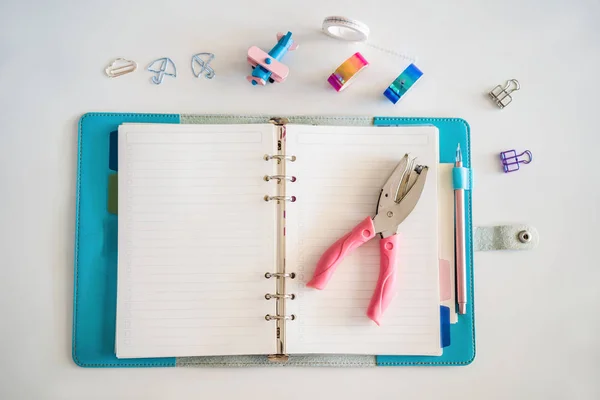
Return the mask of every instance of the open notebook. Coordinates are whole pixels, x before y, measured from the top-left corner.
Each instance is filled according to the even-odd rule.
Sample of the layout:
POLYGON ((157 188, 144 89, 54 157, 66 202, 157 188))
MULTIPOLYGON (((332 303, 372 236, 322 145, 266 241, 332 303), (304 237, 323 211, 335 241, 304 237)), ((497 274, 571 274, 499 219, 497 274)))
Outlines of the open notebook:
POLYGON ((438 269, 438 130, 432 126, 392 127, 346 127, 287 125, 180 125, 126 124, 119 126, 119 233, 116 352, 118 358, 290 353, 311 353, 440 355, 440 301, 438 269), (323 250, 374 211, 381 186, 405 152, 431 168, 419 204, 401 226, 402 240, 397 297, 385 313, 380 328, 364 315, 378 275, 379 255, 377 239, 365 244, 342 262, 325 291, 305 287, 323 250), (266 279, 265 273, 295 273, 294 279, 266 279), (294 299, 265 299, 265 294, 294 294, 294 299), (294 181, 271 179, 263 178, 275 175, 294 176, 294 181), (264 155, 280 155, 283 161, 265 160, 264 155), (265 315, 290 317, 267 322, 265 315), (265 201, 265 195, 293 201, 265 201), (292 162, 283 155, 295 156, 292 162))

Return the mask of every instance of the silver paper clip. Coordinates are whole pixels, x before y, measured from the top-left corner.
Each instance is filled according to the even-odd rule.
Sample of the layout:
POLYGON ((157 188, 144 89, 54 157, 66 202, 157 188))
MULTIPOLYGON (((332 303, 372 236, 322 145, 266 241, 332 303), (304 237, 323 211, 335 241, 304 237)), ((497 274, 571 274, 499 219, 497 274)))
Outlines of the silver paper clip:
POLYGON ((215 57, 213 53, 199 53, 192 56, 191 64, 192 72, 197 79, 201 75, 208 79, 212 79, 215 75, 215 72, 209 65, 215 57), (205 61, 203 58, 203 55, 207 57, 205 61))
POLYGON ((137 69, 137 62, 133 61, 122 58, 117 58, 108 65, 105 70, 106 75, 111 78, 117 77, 133 72, 137 69))
POLYGON ((490 97, 496 104, 500 109, 502 109, 512 102, 511 93, 520 89, 520 83, 515 79, 511 79, 506 82, 504 87, 499 86, 501 85, 496 86, 493 90, 489 92, 490 97))
POLYGON ((158 74, 152 77, 152 82, 158 85, 162 83, 165 76, 169 76, 176 77, 176 67, 174 63, 169 57, 165 57, 155 60, 148 66, 147 70, 154 73, 158 74), (154 65, 160 63, 159 69, 154 69, 154 65), (170 66, 172 66, 172 72, 167 72, 170 66))

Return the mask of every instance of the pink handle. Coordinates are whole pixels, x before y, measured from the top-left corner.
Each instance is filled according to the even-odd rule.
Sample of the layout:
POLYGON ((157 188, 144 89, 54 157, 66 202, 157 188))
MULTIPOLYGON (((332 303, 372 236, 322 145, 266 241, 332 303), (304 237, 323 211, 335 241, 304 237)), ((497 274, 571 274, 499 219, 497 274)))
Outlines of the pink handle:
POLYGON ((312 280, 305 285, 319 290, 324 289, 331 276, 342 259, 353 250, 371 239, 375 236, 375 231, 372 219, 367 217, 349 233, 344 236, 337 241, 323 254, 318 262, 312 280))
POLYGON ((380 240, 380 255, 381 253, 379 278, 372 298, 367 311, 367 316, 379 326, 382 315, 391 302, 395 294, 397 274, 396 269, 396 259, 398 252, 400 236, 396 234, 380 240))

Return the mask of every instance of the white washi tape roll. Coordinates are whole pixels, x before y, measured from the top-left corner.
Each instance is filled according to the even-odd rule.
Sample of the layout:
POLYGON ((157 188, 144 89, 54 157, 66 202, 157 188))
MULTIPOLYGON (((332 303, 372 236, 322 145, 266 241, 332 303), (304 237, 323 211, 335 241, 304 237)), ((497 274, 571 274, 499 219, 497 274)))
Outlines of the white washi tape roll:
POLYGON ((359 21, 340 16, 330 16, 325 18, 322 24, 322 30, 328 35, 334 38, 349 41, 367 41, 370 31, 367 25, 359 21))
POLYGON ((416 62, 416 58, 410 55, 398 52, 367 42, 370 32, 369 26, 359 21, 341 16, 329 16, 324 19, 322 25, 323 32, 329 36, 340 40, 360 42, 365 42, 365 45, 388 54, 407 60, 411 62, 416 62))

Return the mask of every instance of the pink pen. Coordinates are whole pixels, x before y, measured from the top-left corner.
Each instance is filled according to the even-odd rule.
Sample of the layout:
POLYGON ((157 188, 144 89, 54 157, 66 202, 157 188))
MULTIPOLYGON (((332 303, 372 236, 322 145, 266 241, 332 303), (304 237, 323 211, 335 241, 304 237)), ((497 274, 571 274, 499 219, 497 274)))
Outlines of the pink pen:
MULTIPOLYGON (((464 189, 461 185, 457 186, 455 181, 455 242, 456 264, 456 285, 458 309, 458 314, 465 314, 467 305, 466 262, 465 218, 464 211, 464 189)), ((462 168, 462 156, 460 148, 460 144, 458 144, 456 152, 455 169, 462 168)))

